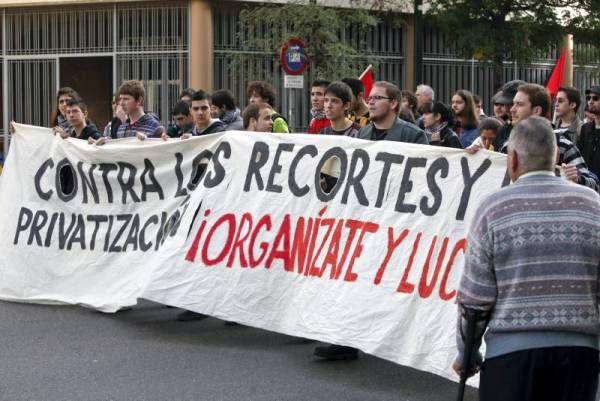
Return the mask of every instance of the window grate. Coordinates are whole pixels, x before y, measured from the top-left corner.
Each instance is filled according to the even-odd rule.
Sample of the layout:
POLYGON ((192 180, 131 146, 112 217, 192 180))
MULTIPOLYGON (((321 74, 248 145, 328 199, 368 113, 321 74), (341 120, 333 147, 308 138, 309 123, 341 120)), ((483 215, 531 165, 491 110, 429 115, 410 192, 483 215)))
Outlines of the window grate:
POLYGON ((86 9, 74 7, 67 9, 59 9, 55 6, 31 9, 6 9, 6 16, 6 55, 24 55, 47 54, 53 53, 62 54, 97 52, 112 52, 112 20, 113 12, 111 7, 96 7, 92 9, 86 9))
POLYGON ((118 16, 117 21, 117 52, 129 52, 149 50, 188 50, 188 8, 186 3, 169 2, 172 3, 168 8, 161 5, 139 7, 134 5, 118 5, 117 12, 118 16))
POLYGON ((165 55, 119 55, 117 59, 118 82, 130 79, 142 80, 146 90, 145 111, 157 114, 165 124, 169 122, 171 107, 178 101, 180 92, 188 86, 188 57, 185 52, 165 55))

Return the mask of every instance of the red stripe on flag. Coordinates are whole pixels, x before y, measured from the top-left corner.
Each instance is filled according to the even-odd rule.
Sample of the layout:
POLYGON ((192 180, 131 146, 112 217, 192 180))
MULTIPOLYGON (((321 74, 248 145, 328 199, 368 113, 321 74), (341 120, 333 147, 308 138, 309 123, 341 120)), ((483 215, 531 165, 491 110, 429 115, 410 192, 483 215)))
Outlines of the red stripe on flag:
POLYGON ((364 88, 365 97, 369 97, 374 82, 374 78, 373 74, 372 65, 369 65, 363 72, 359 77, 359 78, 363 84, 364 88))
POLYGON ((553 68, 549 77, 546 84, 546 88, 553 98, 556 94, 558 89, 562 84, 565 67, 567 55, 567 46, 564 46, 562 49, 556 64, 553 68))

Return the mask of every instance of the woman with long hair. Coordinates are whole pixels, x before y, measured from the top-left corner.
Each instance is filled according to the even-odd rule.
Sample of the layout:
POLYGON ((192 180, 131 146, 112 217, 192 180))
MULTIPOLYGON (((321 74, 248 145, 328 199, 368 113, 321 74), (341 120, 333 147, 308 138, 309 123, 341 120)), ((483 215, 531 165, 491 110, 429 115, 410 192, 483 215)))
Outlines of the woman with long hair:
POLYGON ((456 91, 452 97, 452 109, 455 113, 456 119, 455 131, 459 137, 460 141, 464 148, 466 148, 471 145, 474 140, 479 137, 478 124, 478 118, 476 114, 473 96, 468 90, 461 89, 461 90, 456 91))
POLYGON ((77 92, 73 89, 69 87, 63 87, 58 90, 57 97, 57 106, 55 110, 52 114, 50 120, 50 126, 53 127, 54 131, 57 132, 63 131, 71 135, 73 130, 72 125, 68 122, 66 114, 67 102, 73 99, 78 99, 80 98, 77 92))

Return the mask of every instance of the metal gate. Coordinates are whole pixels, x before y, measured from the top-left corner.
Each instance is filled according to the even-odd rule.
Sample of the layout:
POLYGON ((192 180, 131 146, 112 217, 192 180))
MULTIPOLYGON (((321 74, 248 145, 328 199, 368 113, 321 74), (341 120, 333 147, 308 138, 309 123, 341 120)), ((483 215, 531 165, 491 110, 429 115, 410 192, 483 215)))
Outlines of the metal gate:
MULTIPOLYGON (((429 26, 424 29, 424 39, 423 82, 433 87, 436 93, 436 99, 449 104, 453 93, 459 89, 467 89, 481 97, 484 108, 487 112, 491 111, 491 99, 496 91, 492 88, 493 70, 491 63, 478 61, 474 59, 464 59, 460 57, 456 48, 450 43, 445 35, 436 27, 429 26)), ((558 49, 554 49, 543 59, 537 60, 527 65, 519 65, 514 62, 504 62, 503 77, 504 82, 516 79, 521 79, 528 82, 543 83, 551 70, 558 55, 558 49)))
POLYGON ((55 104, 57 67, 56 60, 52 59, 44 60, 8 60, 8 79, 6 84, 9 97, 8 108, 8 114, 12 120, 29 124, 47 126, 55 104))
MULTIPOLYGON (((188 84, 188 2, 179 0, 160 3, 156 2, 75 6, 61 6, 2 9, 1 40, 2 105, 1 114, 4 149, 8 149, 8 124, 13 120, 22 123, 47 126, 56 101, 55 96, 61 82, 59 64, 61 57, 112 57, 112 91, 116 90, 122 80, 135 79, 144 81, 148 94, 145 107, 161 117, 164 122, 169 121, 171 107, 178 99, 179 94, 188 84)), ((101 128, 107 121, 96 121, 101 128)), ((90 79, 95 73, 90 70, 90 79)))
MULTIPOLYGON (((464 59, 460 58, 457 51, 448 41, 444 34, 437 27, 427 27, 424 31, 424 45, 423 82, 433 87, 436 92, 436 98, 443 102, 449 103, 454 92, 459 89, 468 89, 473 93, 481 96, 484 108, 487 112, 491 112, 491 99, 494 94, 494 88, 492 88, 492 67, 490 63, 464 59)), ((528 64, 518 64, 514 62, 505 62, 503 72, 504 82, 516 79, 544 85, 559 55, 560 49, 556 46, 541 57, 528 64)), ((573 85, 583 92, 587 88, 594 82, 599 82, 600 63, 585 65, 574 65, 573 85)), ((575 42, 575 53, 586 51, 591 53, 595 47, 591 44, 575 42)))
MULTIPOLYGON (((279 97, 276 108, 292 122, 291 128, 297 131, 305 131, 310 120, 310 83, 315 77, 309 72, 305 78, 305 84, 303 90, 294 90, 291 98, 284 96, 283 77, 277 52, 243 51, 239 43, 239 10, 216 5, 213 16, 214 58, 214 76, 213 85, 215 89, 228 89, 233 93, 242 109, 247 105, 245 90, 248 81, 249 71, 253 71, 252 80, 265 80, 273 85, 279 97), (233 63, 237 55, 246 55, 245 63, 233 63)), ((361 47, 357 49, 368 51, 378 59, 379 63, 374 73, 378 80, 387 80, 395 83, 401 87, 404 81, 404 60, 403 43, 404 33, 402 27, 387 22, 379 24, 368 33, 367 43, 363 44, 357 39, 357 33, 348 28, 339 34, 347 43, 361 47)), ((338 80, 345 77, 324 77, 332 80, 338 80)), ((355 60, 347 60, 351 63, 355 60)))

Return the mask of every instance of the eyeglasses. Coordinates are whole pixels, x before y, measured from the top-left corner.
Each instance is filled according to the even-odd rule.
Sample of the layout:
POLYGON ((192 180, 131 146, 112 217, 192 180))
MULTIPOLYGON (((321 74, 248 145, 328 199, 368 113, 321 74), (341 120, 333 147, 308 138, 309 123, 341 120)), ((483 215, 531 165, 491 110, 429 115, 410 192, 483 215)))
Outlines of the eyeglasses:
POLYGON ((595 102, 600 100, 600 96, 596 95, 592 96, 588 95, 586 97, 586 101, 590 101, 591 100, 595 102))
POLYGON ((382 96, 377 95, 373 95, 366 98, 367 102, 376 101, 374 102, 384 99, 390 100, 393 98, 382 96))

